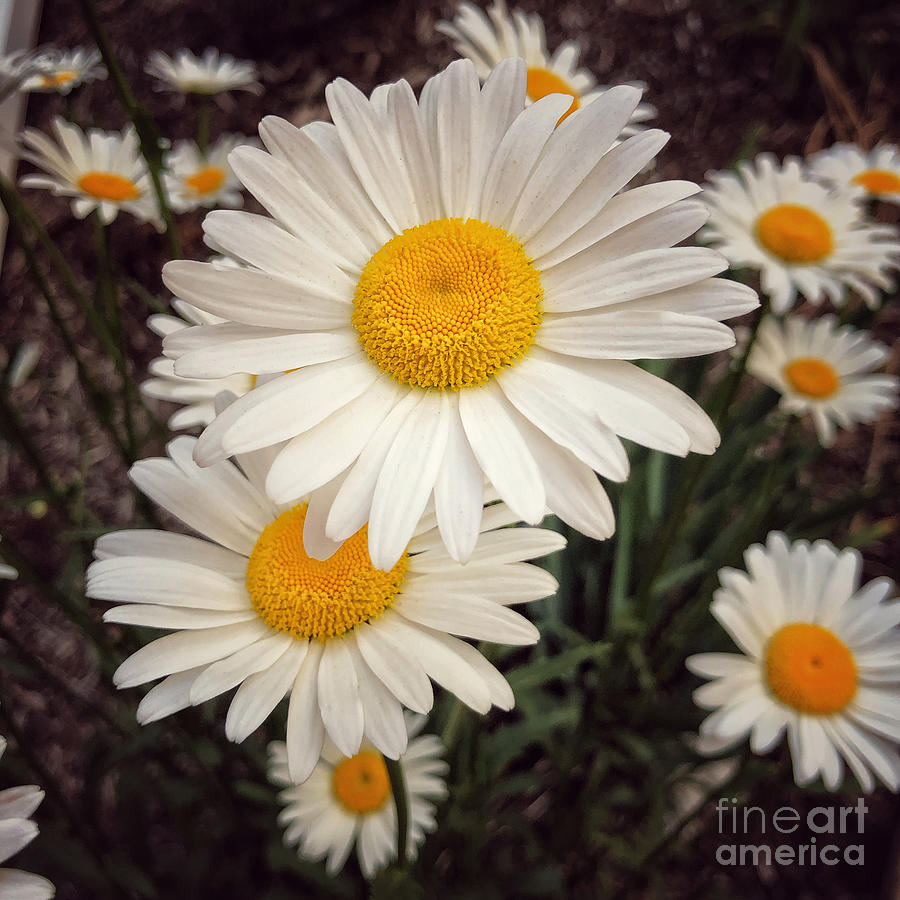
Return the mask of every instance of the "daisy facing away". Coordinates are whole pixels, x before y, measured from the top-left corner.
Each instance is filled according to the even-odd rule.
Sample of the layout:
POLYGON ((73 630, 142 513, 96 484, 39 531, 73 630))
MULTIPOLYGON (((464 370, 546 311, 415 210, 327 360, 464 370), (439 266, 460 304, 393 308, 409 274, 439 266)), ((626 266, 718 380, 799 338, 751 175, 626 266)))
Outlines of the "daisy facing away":
MULTIPOLYGON (((326 857, 326 869, 330 875, 336 874, 344 865, 355 844, 361 872, 368 879, 397 857, 397 815, 389 775, 383 757, 374 747, 364 745, 358 754, 348 759, 327 740, 321 758, 307 781, 298 785, 290 779, 285 743, 276 741, 269 745, 269 780, 284 788, 277 797, 285 807, 279 816, 279 824, 285 827, 285 843, 297 845, 300 857, 315 860, 326 857)), ((443 777, 449 767, 442 758, 444 747, 435 735, 419 735, 426 718, 406 714, 409 744, 399 760, 407 792, 409 811, 407 859, 414 860, 427 833, 436 827, 435 802, 446 797, 447 789, 443 777)))
POLYGON ((266 492, 280 504, 327 485, 334 499, 326 516, 328 537, 345 540, 368 522, 369 553, 376 567, 390 570, 402 555, 427 504, 433 500, 439 533, 454 560, 468 560, 476 544, 487 482, 519 519, 536 525, 548 508, 573 527, 601 539, 615 529, 610 503, 594 472, 618 481, 628 477, 628 461, 621 438, 678 455, 714 452, 719 437, 709 418, 688 396, 627 360, 705 354, 734 345, 733 332, 719 321, 756 307, 756 294, 741 284, 711 277, 726 267, 725 259, 709 248, 675 247, 705 221, 705 209, 688 198, 699 189, 689 182, 657 183, 618 193, 655 155, 668 136, 650 129, 613 146, 639 101, 639 90, 615 87, 556 127, 567 98, 554 94, 525 107, 526 64, 510 58, 497 67, 481 89, 472 63, 460 60, 427 83, 418 104, 406 81, 377 89, 370 100, 346 82, 337 80, 325 92, 335 125, 318 122, 298 129, 281 119, 266 118, 259 129, 267 150, 239 147, 229 157, 238 177, 273 217, 228 211, 213 211, 203 222, 208 243, 247 264, 244 270, 222 273, 206 263, 183 261, 167 264, 163 277, 174 294, 229 323, 170 334, 163 345, 179 376, 216 379, 238 371, 275 376, 225 409, 203 433, 195 454, 201 466, 286 440, 268 474, 266 492))
POLYGON ((753 163, 739 163, 737 172, 712 172, 702 197, 710 209, 710 219, 698 237, 720 250, 733 266, 760 270, 762 292, 770 296, 773 312, 784 313, 794 305, 798 294, 817 305, 826 298, 839 307, 845 302, 848 289, 857 293, 871 309, 880 304, 878 290, 892 291, 894 283, 890 273, 900 267, 900 234, 891 226, 866 224, 863 219, 864 212, 860 204, 861 191, 830 190, 812 178, 798 159, 788 158, 780 166, 770 154, 760 154, 753 163))
POLYGON ((868 152, 853 144, 838 143, 813 155, 809 161, 812 175, 837 188, 862 187, 868 196, 891 203, 900 204, 900 149, 893 145, 880 145, 868 152))
POLYGON ((478 712, 512 708, 515 699, 504 677, 470 644, 451 635, 516 645, 532 644, 539 638, 535 626, 508 606, 552 595, 558 585, 545 570, 521 562, 559 550, 566 541, 553 531, 531 528, 504 528, 518 518, 500 503, 486 511, 477 548, 465 568, 451 559, 443 549, 432 514, 426 514, 401 558, 387 570, 377 569, 368 557, 365 525, 338 548, 328 545, 322 527, 331 493, 319 490, 303 501, 280 506, 267 499, 262 487, 270 454, 264 451, 239 457, 243 472, 227 460, 202 469, 192 459, 196 439, 182 436, 168 444, 168 457, 140 461, 131 468, 131 479, 142 492, 200 534, 200 538, 153 530, 124 531, 99 537, 87 576, 87 596, 123 604, 106 611, 105 621, 172 630, 128 657, 113 676, 120 689, 163 678, 143 699, 137 711, 140 723, 150 722, 238 687, 227 714, 225 735, 238 743, 255 730, 290 691, 286 742, 292 780, 303 782, 314 768, 327 735, 345 757, 357 755, 364 739, 390 758, 397 759, 408 746, 402 707, 426 714, 433 704, 431 678, 478 712))
POLYGON ((38 53, 33 57, 34 72, 22 82, 20 90, 27 92, 36 92, 68 94, 77 87, 89 82, 107 77, 106 67, 101 64, 99 51, 95 49, 76 48, 64 51, 50 50, 38 53))
POLYGON ((213 95, 236 90, 242 90, 257 94, 262 93, 262 86, 257 80, 257 68, 252 61, 238 60, 228 54, 220 54, 216 48, 207 48, 200 58, 186 49, 180 50, 172 57, 160 51, 155 51, 149 56, 145 71, 159 81, 158 90, 170 90, 185 94, 213 95))
POLYGON ((833 444, 838 426, 851 429, 856 422, 874 422, 884 411, 897 407, 900 380, 897 376, 874 372, 889 355, 888 348, 849 325, 839 326, 834 316, 826 315, 813 321, 794 314, 781 322, 769 317, 762 321, 747 364, 747 371, 782 394, 780 407, 787 412, 811 415, 820 442, 826 447, 833 444))
POLYGON ((25 175, 20 182, 22 186, 48 189, 57 196, 72 197, 72 213, 80 220, 96 210, 104 225, 112 222, 121 210, 161 228, 157 205, 150 178, 139 150, 137 135, 130 126, 120 133, 91 129, 85 133, 77 126, 57 117, 51 122, 56 141, 39 131, 27 127, 22 134, 22 142, 27 149, 21 156, 47 173, 25 175))
POLYGON ((828 541, 790 543, 783 533, 771 532, 765 545, 753 545, 745 552, 746 572, 728 568, 719 571, 720 583, 710 611, 737 644, 742 653, 702 653, 687 659, 690 671, 712 681, 694 691, 696 705, 714 711, 701 723, 700 738, 727 748, 749 735, 752 752, 765 755, 787 734, 797 785, 806 785, 820 774, 829 791, 841 787, 845 763, 865 792, 875 789, 873 774, 894 792, 900 787, 900 757, 895 746, 900 739, 900 705, 896 691, 900 678, 900 643, 896 627, 900 620, 900 602, 887 600, 893 595, 894 583, 881 577, 859 587, 861 557, 855 549, 838 550, 828 541))
POLYGON ((165 163, 168 170, 165 174, 166 190, 173 208, 176 212, 184 212, 201 207, 211 208, 216 206, 234 208, 242 207, 243 199, 240 185, 228 162, 228 155, 237 146, 249 142, 243 135, 223 134, 204 154, 195 141, 180 141, 166 155, 165 163))
MULTIPOLYGON (((593 75, 586 69, 577 67, 581 49, 576 41, 566 41, 551 55, 547 49, 543 22, 537 14, 528 15, 519 9, 508 12, 505 0, 497 0, 485 11, 471 2, 462 2, 452 22, 440 21, 435 28, 452 39, 456 50, 462 57, 472 61, 480 78, 484 81, 502 60, 512 57, 522 57, 527 64, 526 83, 528 102, 533 102, 551 94, 561 94, 571 97, 569 106, 562 118, 599 98, 610 86, 598 85, 593 75)), ((624 138, 642 129, 641 123, 655 117, 656 111, 650 104, 638 103, 621 133, 624 138)))

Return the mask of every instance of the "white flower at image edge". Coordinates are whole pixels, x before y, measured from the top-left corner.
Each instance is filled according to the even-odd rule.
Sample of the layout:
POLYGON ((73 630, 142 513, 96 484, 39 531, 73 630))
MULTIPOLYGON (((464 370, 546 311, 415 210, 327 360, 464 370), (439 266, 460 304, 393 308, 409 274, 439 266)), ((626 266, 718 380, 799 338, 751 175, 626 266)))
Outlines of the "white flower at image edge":
POLYGON ((641 96, 636 88, 618 86, 556 126, 568 100, 556 94, 525 107, 525 63, 510 59, 498 65, 481 89, 471 62, 459 60, 426 84, 418 103, 406 81, 380 86, 369 100, 344 80, 325 91, 335 125, 317 122, 298 129, 281 119, 265 118, 259 132, 268 151, 239 147, 229 158, 238 177, 274 218, 231 211, 212 212, 203 222, 208 244, 248 265, 227 274, 201 262, 169 262, 163 278, 175 295, 229 322, 202 330, 188 329, 166 337, 164 351, 185 378, 218 378, 238 372, 275 376, 221 413, 202 435, 195 456, 202 465, 285 441, 268 475, 266 491, 277 503, 288 502, 326 485, 334 497, 325 525, 330 539, 342 541, 369 522, 369 552, 376 567, 389 570, 400 558, 428 502, 433 499, 438 528, 451 557, 464 562, 474 552, 487 482, 518 518, 535 525, 548 510, 595 539, 614 532, 612 507, 595 473, 622 482, 630 469, 621 437, 671 454, 713 453, 720 438, 705 412, 680 390, 626 360, 701 355, 733 346, 733 332, 719 321, 755 308, 756 294, 741 284, 712 278, 728 264, 709 248, 676 247, 707 218, 692 182, 665 182, 620 192, 664 144, 668 135, 651 129, 614 145, 641 96))
POLYGON ((717 590, 710 610, 742 653, 704 653, 688 657, 687 666, 693 673, 713 681, 695 690, 694 700, 701 708, 715 710, 701 724, 700 735, 710 751, 728 748, 749 735, 752 752, 764 755, 775 748, 786 732, 797 784, 806 785, 820 775, 829 791, 841 787, 845 763, 865 792, 874 790, 873 773, 894 792, 900 787, 900 758, 896 749, 900 736, 900 640, 896 626, 900 623, 900 602, 893 600, 894 584, 888 578, 877 578, 860 588, 861 557, 855 549, 838 550, 828 541, 790 543, 783 533, 771 532, 765 545, 753 545, 744 554, 747 572, 726 568, 718 573, 722 586, 717 590))
POLYGON ((191 459, 197 439, 182 436, 168 444, 169 457, 138 461, 131 469, 131 478, 140 490, 203 537, 199 538, 156 530, 128 530, 100 536, 87 575, 87 596, 123 604, 107 611, 105 621, 174 631, 139 649, 113 675, 117 687, 128 688, 164 677, 141 701, 137 718, 145 724, 238 687, 226 717, 226 736, 240 742, 258 727, 290 691, 286 741, 292 779, 303 782, 317 762, 326 734, 345 757, 356 755, 364 739, 394 760, 407 748, 403 706, 424 715, 433 705, 432 678, 477 712, 486 713, 492 705, 508 710, 515 704, 511 688, 498 670, 471 644, 450 635, 515 645, 533 645, 540 635, 532 623, 507 607, 553 595, 558 584, 545 570, 522 562, 561 549, 566 542, 558 533, 536 528, 506 528, 518 518, 500 503, 486 510, 477 548, 465 567, 451 560, 443 549, 432 512, 426 512, 400 559, 386 571, 375 568, 368 557, 365 526, 338 548, 325 538, 322 526, 332 495, 324 489, 295 504, 276 505, 262 492, 270 454, 264 451, 238 457, 243 471, 227 460, 202 469, 191 459))

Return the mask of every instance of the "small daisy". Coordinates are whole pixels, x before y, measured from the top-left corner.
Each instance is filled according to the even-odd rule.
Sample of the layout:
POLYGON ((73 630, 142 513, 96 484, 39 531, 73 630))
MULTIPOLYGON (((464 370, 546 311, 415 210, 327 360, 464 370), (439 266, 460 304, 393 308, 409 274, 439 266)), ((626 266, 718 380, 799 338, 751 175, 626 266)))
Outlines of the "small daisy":
POLYGON ((734 267, 748 267, 760 270, 762 291, 770 296, 773 310, 780 314, 791 308, 798 293, 816 305, 826 297, 838 306, 844 303, 848 289, 857 292, 872 309, 879 304, 878 288, 888 291, 895 285, 888 272, 897 269, 900 249, 896 228, 864 223, 859 191, 829 190, 811 178, 798 160, 789 157, 780 167, 770 154, 762 154, 752 163, 739 163, 738 173, 718 172, 709 174, 710 183, 702 194, 712 214, 698 236, 722 251, 734 267))
POLYGON ((187 49, 179 50, 173 58, 160 51, 152 52, 144 71, 162 82, 158 89, 205 95, 212 95, 235 90, 243 90, 258 94, 262 92, 262 87, 257 80, 257 71, 255 63, 236 59, 228 54, 220 54, 216 48, 207 48, 202 57, 196 56, 187 49))
MULTIPOLYGON (((39 833, 38 827, 30 818, 44 798, 44 791, 32 784, 0 791, 0 863, 4 862, 28 845, 39 833)), ((0 868, 0 900, 48 900, 55 895, 55 888, 46 878, 14 869, 0 868)), ((7 744, 6 740, 0 736, 0 756, 4 754, 7 744)))
MULTIPOLYGON (((256 376, 238 373, 218 379, 193 379, 175 375, 173 360, 159 356, 150 363, 149 372, 152 377, 141 384, 141 392, 148 397, 182 405, 168 420, 168 428, 175 430, 207 425, 216 417, 215 398, 224 391, 238 397, 243 396, 256 385, 256 376)), ((221 324, 225 320, 200 310, 183 301, 176 299, 171 304, 177 315, 155 314, 147 320, 148 327, 162 338, 193 325, 206 325, 221 324)))
POLYGON ((139 151, 136 133, 130 126, 121 133, 110 133, 92 129, 85 133, 77 126, 58 117, 52 123, 57 142, 37 130, 28 128, 23 132, 22 141, 28 149, 22 156, 48 174, 27 174, 20 182, 23 186, 48 189, 58 196, 72 197, 72 212, 78 218, 84 218, 95 210, 105 224, 112 222, 121 210, 161 227, 154 193, 145 163, 139 151))
MULTIPOLYGON (((543 22, 537 14, 528 15, 518 8, 508 13, 505 0, 496 0, 485 12, 472 3, 462 2, 452 22, 439 21, 435 28, 451 38, 458 53, 473 62, 480 78, 484 81, 502 60, 512 57, 524 58, 527 66, 527 99, 531 103, 551 94, 562 94, 571 97, 570 105, 560 121, 576 110, 591 103, 610 88, 605 85, 597 85, 596 80, 588 70, 577 67, 581 49, 577 42, 565 41, 551 57, 547 49, 543 22)), ((641 123, 655 116, 656 110, 648 104, 638 103, 621 133, 624 138, 641 130, 641 123)))
POLYGON ((900 149, 893 145, 880 145, 868 152, 853 144, 839 143, 812 156, 809 161, 812 175, 837 188, 862 187, 869 196, 885 201, 900 204, 900 149))
POLYGON ((768 317, 762 322, 747 365, 749 373, 782 393, 781 408, 787 412, 811 415, 820 441, 826 448, 834 442, 837 427, 850 428, 857 422, 870 422, 897 405, 899 380, 895 375, 871 374, 888 357, 889 349, 850 326, 839 326, 834 316, 827 315, 813 321, 797 315, 787 317, 783 323, 768 317))
MULTIPOLYGON (((107 611, 105 621, 175 630, 137 651, 115 672, 114 681, 122 689, 165 677, 141 702, 137 717, 143 724, 240 686, 226 716, 226 735, 240 742, 256 729, 290 690, 287 730, 288 753, 293 780, 305 781, 318 759, 326 733, 345 757, 357 754, 364 738, 394 760, 407 748, 402 706, 426 714, 434 702, 430 677, 483 714, 493 705, 509 710, 515 702, 507 681, 472 645, 452 635, 524 646, 539 639, 534 625, 507 605, 550 596, 557 582, 542 569, 521 562, 559 550, 566 542, 556 533, 542 529, 505 527, 518 518, 501 504, 486 511, 477 549, 466 567, 452 561, 443 549, 432 513, 427 512, 400 560, 385 572, 374 567, 368 557, 366 523, 342 545, 335 545, 324 536, 324 512, 334 492, 331 485, 298 503, 276 507, 262 490, 270 454, 265 451, 240 458, 245 474, 229 461, 201 469, 192 461, 195 439, 183 435, 168 444, 169 457, 136 462, 129 474, 141 491, 207 539, 151 530, 124 531, 100 537, 87 576, 87 596, 126 604, 107 611)), ((390 502, 405 505, 409 489, 398 482, 390 502)))
POLYGON ((50 51, 37 55, 35 59, 36 72, 22 83, 21 90, 29 92, 45 92, 67 94, 80 85, 99 79, 105 79, 107 75, 106 69, 100 62, 100 53, 95 49, 78 48, 68 51, 50 51))
POLYGON ((900 642, 896 628, 900 620, 900 602, 885 602, 895 587, 889 579, 879 578, 859 588, 861 557, 854 549, 839 551, 828 541, 790 543, 783 533, 771 532, 765 546, 753 545, 744 554, 747 572, 726 568, 719 573, 721 583, 710 609, 744 654, 704 653, 687 659, 689 670, 713 681, 693 693, 698 707, 715 710, 701 725, 700 737, 729 747, 749 735, 752 752, 764 755, 777 746, 786 730, 798 786, 808 784, 820 773, 828 790, 836 790, 842 782, 844 760, 864 791, 874 790, 873 773, 895 792, 900 786, 900 762, 895 745, 900 739, 900 642))
POLYGON ((407 82, 380 86, 370 100, 343 80, 329 85, 326 95, 335 125, 317 122, 299 129, 278 118, 266 118, 259 128, 268 152, 239 146, 229 158, 239 178, 274 218, 234 211, 212 211, 203 222, 208 244, 248 264, 240 271, 223 272, 201 262, 181 261, 165 266, 164 281, 176 296, 230 321, 203 332, 189 330, 166 337, 163 353, 174 358, 176 374, 211 379, 240 371, 276 376, 227 408, 204 432, 196 452, 201 465, 287 440, 269 473, 267 491, 280 504, 341 478, 328 518, 328 537, 343 541, 368 521, 370 558, 381 569, 397 563, 432 495, 441 536, 454 559, 466 561, 477 541, 486 481, 519 518, 537 525, 548 507, 567 523, 596 538, 609 537, 614 527, 611 505, 594 472, 621 482, 629 472, 622 437, 678 455, 714 452, 719 436, 706 414, 682 392, 627 360, 700 355, 733 346, 733 332, 719 321, 756 307, 756 294, 741 284, 711 278, 727 266, 711 249, 679 246, 707 217, 690 182, 661 182, 619 193, 665 143, 667 135, 650 129, 613 146, 639 101, 639 91, 624 85, 611 90, 555 127, 567 98, 554 94, 525 107, 525 62, 511 59, 500 64, 481 89, 472 62, 459 60, 426 84, 418 104, 407 82), (396 484, 408 491, 404 505, 390 501, 396 484))
POLYGON ((250 143, 246 137, 234 134, 223 134, 209 149, 205 156, 195 141, 180 141, 167 153, 165 162, 168 170, 165 177, 167 192, 174 211, 183 212, 202 207, 221 207, 238 208, 244 203, 240 184, 227 161, 229 153, 237 146, 250 143))
MULTIPOLYGON (((289 776, 286 745, 280 741, 270 744, 269 779, 284 788, 277 797, 285 807, 279 817, 279 824, 285 827, 285 843, 297 844, 300 857, 317 860, 327 856, 326 869, 333 876, 343 867, 355 843, 360 867, 365 877, 369 878, 396 858, 397 818, 389 774, 382 755, 373 747, 365 743, 358 754, 348 759, 327 740, 320 761, 304 784, 295 784, 289 776)), ((426 834, 436 828, 435 802, 446 797, 447 789, 442 777, 449 768, 442 758, 444 747, 435 735, 418 736, 425 722, 425 717, 407 715, 406 724, 410 741, 399 761, 403 774, 409 807, 407 859, 414 860, 426 834)))

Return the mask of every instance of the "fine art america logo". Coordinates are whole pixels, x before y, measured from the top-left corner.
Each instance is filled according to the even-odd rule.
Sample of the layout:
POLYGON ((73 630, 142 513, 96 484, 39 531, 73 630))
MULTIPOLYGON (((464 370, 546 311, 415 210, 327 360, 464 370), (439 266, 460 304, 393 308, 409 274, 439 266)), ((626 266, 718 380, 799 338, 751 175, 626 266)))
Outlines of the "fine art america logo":
POLYGON ((855 806, 815 807, 804 814, 790 806, 781 807, 770 814, 759 807, 738 807, 736 798, 722 798, 717 802, 718 830, 723 839, 735 842, 720 844, 716 851, 716 861, 722 866, 773 866, 811 866, 820 865, 833 866, 841 863, 854 866, 864 865, 864 843, 830 843, 827 836, 838 835, 863 836, 865 828, 864 819, 868 809, 863 798, 859 798, 855 806), (796 835, 789 843, 780 843, 780 835, 796 835), (764 842, 756 844, 746 843, 750 834, 764 842))

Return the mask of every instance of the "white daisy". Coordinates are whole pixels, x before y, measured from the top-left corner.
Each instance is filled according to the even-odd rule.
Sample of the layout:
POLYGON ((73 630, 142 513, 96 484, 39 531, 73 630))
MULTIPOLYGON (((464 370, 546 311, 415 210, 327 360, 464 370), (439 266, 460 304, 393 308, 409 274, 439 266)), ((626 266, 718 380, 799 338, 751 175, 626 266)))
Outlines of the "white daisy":
POLYGON ((900 204, 900 149, 893 145, 879 145, 868 152, 853 144, 838 143, 813 155, 809 161, 812 174, 831 185, 839 188, 862 187, 868 196, 889 202, 900 204))
MULTIPOLYGON (((597 85, 595 77, 586 69, 577 67, 581 49, 576 41, 566 41, 551 55, 547 50, 544 26, 540 16, 514 9, 510 15, 504 0, 497 0, 484 11, 469 1, 461 3, 452 22, 439 21, 435 28, 451 38, 458 53, 473 62, 480 79, 485 80, 500 62, 511 57, 519 57, 525 60, 527 67, 527 102, 533 102, 551 94, 561 94, 571 97, 570 105, 562 118, 594 101, 609 89, 609 85, 597 85)), ((655 116, 656 110, 648 104, 638 103, 620 134, 626 137, 641 131, 641 123, 655 116)))
MULTIPOLYGON (((289 776, 286 745, 280 741, 270 744, 269 779, 284 788, 277 796, 285 808, 279 816, 279 824, 285 827, 285 844, 297 844, 300 857, 317 860, 327 856, 326 869, 333 876, 343 867, 355 843, 360 867, 366 879, 397 857, 397 817, 390 779, 383 757, 374 747, 365 743, 358 754, 348 759, 327 740, 321 758, 307 781, 298 785, 289 776)), ((447 791, 443 776, 449 768, 442 758, 444 747, 435 735, 417 736, 426 722, 424 717, 407 715, 406 722, 410 741, 400 760, 408 801, 408 828, 407 859, 414 860, 427 833, 435 829, 435 801, 445 798, 447 791)))
POLYGON ((850 429, 855 422, 874 422, 884 411, 896 407, 900 378, 887 374, 872 374, 888 357, 889 349, 851 326, 839 326, 834 316, 828 315, 812 320, 795 315, 786 318, 783 323, 768 317, 762 322, 747 365, 750 373, 782 394, 780 406, 787 412, 811 415, 820 441, 826 448, 834 442, 837 426, 850 429))
POLYGON ((58 117, 52 123, 57 142, 37 130, 28 128, 23 132, 22 141, 28 149, 22 156, 48 174, 27 174, 20 182, 23 186, 48 189, 58 196, 72 197, 72 212, 78 218, 84 218, 96 209, 102 221, 107 224, 114 220, 120 209, 161 228, 155 196, 145 163, 139 151, 136 133, 129 125, 122 133, 111 133, 93 129, 85 133, 77 126, 58 117))
POLYGON ((178 212, 184 212, 200 207, 240 207, 243 203, 241 187, 227 160, 229 154, 236 146, 256 142, 236 134, 224 134, 211 146, 205 156, 195 141, 182 141, 166 154, 166 164, 168 171, 165 176, 167 191, 172 207, 178 212))
POLYGON ((198 57, 186 49, 179 50, 173 58, 160 51, 151 53, 144 71, 162 82, 158 89, 206 95, 211 95, 236 90, 243 90, 258 94, 262 92, 262 87, 257 80, 257 69, 253 61, 239 60, 228 54, 220 54, 216 48, 207 48, 202 57, 198 57))
POLYGON ((666 142, 666 134, 651 129, 612 147, 639 100, 639 91, 623 85, 556 125, 567 99, 555 94, 525 108, 525 65, 509 59, 495 70, 481 90, 472 63, 460 60, 426 84, 419 104, 406 81, 378 88, 370 101, 343 80, 331 84, 326 92, 335 125, 317 122, 298 129, 281 119, 266 118, 259 129, 269 151, 240 147, 229 158, 240 180, 275 218, 221 210, 206 216, 207 242, 248 264, 244 271, 218 272, 208 264, 186 261, 167 264, 163 277, 175 295, 231 321, 201 334, 187 330, 165 338, 164 350, 185 377, 219 377, 239 371, 278 376, 235 402, 206 429, 196 452, 201 465, 288 439, 269 473, 267 491, 278 502, 287 502, 333 480, 337 495, 328 517, 328 536, 342 541, 369 521, 369 549, 376 566, 390 569, 399 558, 432 494, 442 537, 453 558, 464 561, 474 550, 486 479, 520 519, 537 524, 547 509, 593 538, 609 537, 614 527, 611 505, 593 472, 620 481, 628 476, 628 461, 620 436, 674 454, 713 453, 719 436, 705 413, 681 391, 625 360, 702 354, 732 346, 733 332, 718 321, 756 307, 755 292, 734 282, 710 278, 727 265, 720 255, 706 248, 673 246, 693 233, 707 215, 701 204, 681 201, 699 189, 689 182, 658 183, 618 193, 666 142), (391 500, 396 485, 404 485, 406 503, 391 500))
MULTIPOLYGON (((216 412, 215 403, 216 397, 224 391, 237 397, 243 396, 256 385, 256 376, 239 373, 216 379, 198 379, 186 378, 175 374, 173 360, 159 356, 150 363, 149 372, 152 377, 142 383, 140 389, 145 396, 181 405, 181 409, 172 414, 167 423, 170 429, 175 430, 208 425, 215 417, 216 412)), ((161 338, 194 325, 210 325, 224 323, 223 319, 200 310, 183 301, 177 299, 172 301, 172 306, 177 315, 154 314, 147 321, 148 327, 161 338)))
MULTIPOLYGON (((27 785, 0 790, 0 863, 4 862, 28 845, 39 833, 38 827, 30 818, 44 798, 44 791, 37 786, 27 785)), ((53 886, 46 878, 14 869, 0 868, 0 900, 48 900, 56 894, 53 886)), ((0 757, 8 746, 6 740, 0 736, 0 757)))
POLYGON ((80 85, 99 79, 105 79, 107 75, 105 67, 100 62, 100 53, 95 49, 77 48, 73 50, 62 51, 50 50, 37 54, 34 59, 36 71, 22 82, 21 90, 28 92, 45 92, 67 94, 80 85))
POLYGON ((703 195, 712 215, 699 236, 720 250, 735 267, 749 267, 760 271, 762 291, 770 296, 773 310, 782 314, 794 304, 798 292, 815 305, 827 297, 836 305, 843 304, 848 289, 857 292, 872 309, 879 304, 878 289, 892 291, 894 283, 888 272, 898 268, 900 245, 897 230, 890 226, 865 224, 860 191, 828 190, 810 176, 797 159, 788 158, 781 167, 770 154, 760 154, 753 163, 742 162, 737 172, 712 172, 703 195))
POLYGON ((783 533, 771 532, 765 546, 755 544, 744 553, 747 572, 726 568, 719 573, 721 583, 710 610, 743 653, 705 653, 690 657, 686 664, 693 673, 714 680, 693 693, 698 707, 716 710, 701 724, 700 737, 731 746, 749 734, 751 750, 761 755, 775 748, 786 730, 797 784, 804 786, 820 774, 829 790, 840 787, 843 773, 842 757, 864 791, 875 788, 871 771, 895 792, 900 786, 900 761, 894 745, 900 740, 900 643, 896 626, 900 621, 900 602, 885 602, 895 587, 889 579, 878 578, 859 588, 861 557, 855 549, 839 551, 828 541, 790 543, 783 533))
MULTIPOLYGON (((175 630, 134 653, 114 674, 121 689, 168 676, 145 696, 138 710, 139 721, 147 723, 240 686, 227 714, 226 735, 240 742, 256 729, 290 690, 287 742, 293 780, 304 781, 317 761, 326 733, 346 757, 358 753, 364 737, 386 755, 396 759, 407 747, 402 705, 425 714, 434 702, 429 676, 482 714, 493 705, 509 710, 515 701, 506 680, 472 645, 449 635, 520 645, 535 643, 539 634, 531 623, 507 606, 550 596, 557 582, 543 570, 520 561, 560 550, 565 540, 546 529, 503 528, 517 518, 501 504, 486 511, 478 546, 467 567, 453 562, 442 548, 433 514, 426 514, 400 560, 386 572, 375 568, 367 556, 365 524, 338 549, 325 538, 322 525, 332 493, 328 488, 299 503, 276 507, 262 491, 269 455, 265 452, 239 458, 247 476, 227 460, 201 470, 191 459, 196 439, 182 436, 168 444, 169 459, 142 460, 131 467, 131 479, 145 494, 209 540, 150 530, 117 532, 99 538, 88 574, 87 596, 127 604, 107 611, 104 620, 175 630)), ((392 503, 405 505, 409 489, 397 483, 392 503)))

